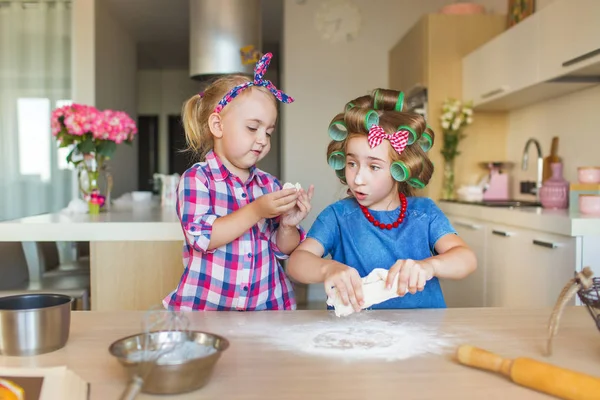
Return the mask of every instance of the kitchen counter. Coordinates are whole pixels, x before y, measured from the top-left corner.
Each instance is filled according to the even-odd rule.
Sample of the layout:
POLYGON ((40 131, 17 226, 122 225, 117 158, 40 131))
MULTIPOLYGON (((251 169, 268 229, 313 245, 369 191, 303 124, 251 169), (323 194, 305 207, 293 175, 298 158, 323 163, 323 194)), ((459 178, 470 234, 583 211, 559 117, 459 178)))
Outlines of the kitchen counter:
POLYGON ((116 209, 96 215, 55 213, 28 217, 0 223, 0 241, 34 242, 39 241, 90 241, 90 258, 91 306, 93 310, 104 311, 129 310, 143 310, 161 303, 162 298, 176 288, 183 271, 182 253, 183 235, 174 207, 166 208, 145 206, 134 209, 116 209))
POLYGON ((0 241, 183 241, 183 234, 173 205, 172 207, 139 207, 135 209, 117 209, 107 212, 103 212, 97 215, 56 213, 33 216, 8 221, 0 222, 0 241))
POLYGON ((600 236, 600 218, 578 214, 570 214, 568 210, 551 210, 538 207, 516 207, 512 208, 502 207, 492 207, 474 204, 444 201, 438 201, 438 205, 443 212, 449 215, 459 216, 482 220, 552 233, 570 236, 600 236))
MULTIPOLYGON (((241 400, 350 399, 446 398, 479 399, 491 397, 501 399, 547 399, 551 397, 520 386, 501 376, 460 365, 451 358, 457 345, 467 343, 511 358, 526 356, 600 377, 600 334, 585 307, 570 307, 565 310, 554 346, 554 355, 548 358, 540 354, 545 343, 546 325, 551 309, 528 310, 491 308, 485 309, 407 310, 363 312, 346 318, 338 318, 326 311, 266 312, 204 312, 190 313, 190 328, 219 334, 230 340, 230 348, 223 353, 207 386, 189 394, 177 396, 160 396, 161 399, 237 399, 241 400), (376 339, 369 343, 372 357, 349 357, 342 355, 356 353, 354 348, 338 349, 330 348, 327 355, 306 353, 293 344, 294 336, 287 338, 290 329, 301 330, 306 339, 304 347, 308 348, 315 343, 314 338, 336 337, 347 345, 361 346, 349 332, 350 325, 355 333, 366 328, 376 339), (392 322, 402 323, 395 330, 397 336, 410 327, 413 335, 419 335, 420 330, 431 335, 430 353, 416 354, 427 346, 422 342, 413 343, 412 358, 392 359, 418 337, 406 336, 390 348, 387 361, 381 350, 389 337, 377 327, 392 322), (443 336, 445 346, 437 346, 443 336)), ((117 339, 140 331, 143 312, 73 312, 71 334, 66 347, 52 353, 31 357, 0 357, 0 367, 44 367, 65 365, 91 384, 91 400, 117 399, 128 380, 122 367, 108 352, 109 345, 117 339)), ((139 399, 156 399, 156 396, 141 395, 139 399)), ((336 345, 330 341, 322 346, 336 345)))

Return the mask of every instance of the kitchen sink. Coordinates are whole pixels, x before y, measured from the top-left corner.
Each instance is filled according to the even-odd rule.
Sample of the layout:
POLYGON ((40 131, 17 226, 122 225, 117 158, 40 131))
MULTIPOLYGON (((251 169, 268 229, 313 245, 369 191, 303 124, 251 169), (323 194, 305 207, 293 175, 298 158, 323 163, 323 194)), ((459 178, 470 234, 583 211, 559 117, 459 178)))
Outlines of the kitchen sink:
POLYGON ((506 208, 529 207, 541 207, 541 203, 533 201, 517 200, 490 200, 478 202, 471 202, 456 200, 442 200, 445 201, 463 204, 469 204, 482 206, 489 207, 506 208))
POLYGON ((494 201, 482 201, 480 204, 484 206, 491 207, 541 207, 541 203, 533 201, 513 200, 496 200, 494 201))

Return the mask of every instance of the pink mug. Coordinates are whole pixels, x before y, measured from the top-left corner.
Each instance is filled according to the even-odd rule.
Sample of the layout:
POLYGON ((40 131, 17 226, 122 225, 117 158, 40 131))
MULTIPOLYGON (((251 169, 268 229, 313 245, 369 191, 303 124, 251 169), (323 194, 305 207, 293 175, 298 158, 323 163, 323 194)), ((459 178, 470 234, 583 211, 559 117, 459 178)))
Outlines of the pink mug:
POLYGON ((579 194, 579 210, 581 214, 592 215, 596 215, 600 216, 600 195, 588 194, 579 194))
POLYGON ((580 183, 600 183, 600 167, 578 167, 578 179, 580 183))

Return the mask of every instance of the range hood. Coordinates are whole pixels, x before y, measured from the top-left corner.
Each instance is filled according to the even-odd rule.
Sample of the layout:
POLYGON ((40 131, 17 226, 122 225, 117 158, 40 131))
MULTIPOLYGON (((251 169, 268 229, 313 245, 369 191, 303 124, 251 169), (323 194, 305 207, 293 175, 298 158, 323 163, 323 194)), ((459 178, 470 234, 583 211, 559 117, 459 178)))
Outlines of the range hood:
POLYGON ((251 75, 253 73, 254 63, 243 65, 241 55, 241 49, 247 46, 253 46, 257 50, 261 51, 261 0, 190 0, 190 78, 198 80, 207 80, 223 74, 240 73, 251 75))

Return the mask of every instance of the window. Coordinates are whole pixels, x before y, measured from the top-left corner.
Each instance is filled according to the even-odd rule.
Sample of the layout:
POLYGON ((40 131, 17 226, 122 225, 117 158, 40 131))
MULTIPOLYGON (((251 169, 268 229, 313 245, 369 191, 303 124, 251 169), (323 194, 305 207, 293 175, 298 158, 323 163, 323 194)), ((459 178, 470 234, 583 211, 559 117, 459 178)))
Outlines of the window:
POLYGON ((51 173, 50 164, 50 143, 51 139, 50 122, 50 100, 46 98, 18 98, 17 104, 18 141, 19 155, 19 170, 21 175, 30 175, 39 176, 42 182, 49 182, 51 173))

